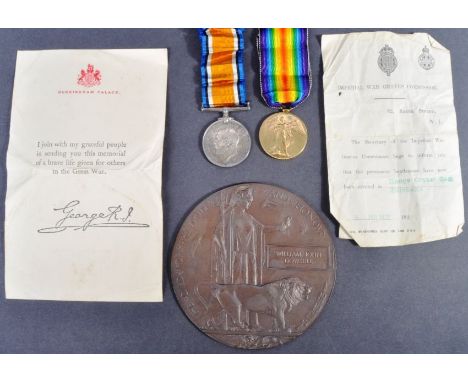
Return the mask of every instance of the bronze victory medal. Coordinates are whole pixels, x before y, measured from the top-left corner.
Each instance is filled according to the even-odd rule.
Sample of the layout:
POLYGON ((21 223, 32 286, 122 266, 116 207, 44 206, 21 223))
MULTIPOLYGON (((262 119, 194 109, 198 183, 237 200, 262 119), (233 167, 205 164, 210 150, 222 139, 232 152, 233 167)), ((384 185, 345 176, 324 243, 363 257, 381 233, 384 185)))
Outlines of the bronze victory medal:
POLYGON ((206 334, 216 340, 230 346, 251 349, 268 348, 288 342, 301 334, 314 322, 326 303, 335 282, 335 253, 330 234, 319 216, 305 201, 287 190, 274 186, 253 183, 231 186, 214 193, 198 204, 185 220, 179 231, 172 253, 171 272, 174 290, 181 307, 193 323, 206 334))
POLYGON ((298 117, 286 109, 281 112, 270 115, 264 120, 260 128, 259 135, 260 144, 265 152, 272 157, 278 159, 291 159, 296 157, 301 154, 306 146, 308 137, 307 129, 305 123, 298 117))

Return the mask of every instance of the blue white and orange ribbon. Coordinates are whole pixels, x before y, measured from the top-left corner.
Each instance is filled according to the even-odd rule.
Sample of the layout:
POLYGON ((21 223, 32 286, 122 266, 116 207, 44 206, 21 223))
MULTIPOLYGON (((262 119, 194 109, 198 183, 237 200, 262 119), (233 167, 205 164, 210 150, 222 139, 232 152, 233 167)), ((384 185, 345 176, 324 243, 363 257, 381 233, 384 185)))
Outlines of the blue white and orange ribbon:
POLYGON ((269 107, 285 109, 291 109, 302 103, 309 94, 311 86, 309 57, 308 46, 308 33, 307 28, 260 28, 257 43, 258 52, 260 60, 260 72, 261 92, 262 96, 269 107))
POLYGON ((202 108, 242 107, 248 105, 246 93, 243 53, 244 48, 243 29, 239 28, 204 28, 199 30, 199 36, 201 44, 201 74, 202 108))

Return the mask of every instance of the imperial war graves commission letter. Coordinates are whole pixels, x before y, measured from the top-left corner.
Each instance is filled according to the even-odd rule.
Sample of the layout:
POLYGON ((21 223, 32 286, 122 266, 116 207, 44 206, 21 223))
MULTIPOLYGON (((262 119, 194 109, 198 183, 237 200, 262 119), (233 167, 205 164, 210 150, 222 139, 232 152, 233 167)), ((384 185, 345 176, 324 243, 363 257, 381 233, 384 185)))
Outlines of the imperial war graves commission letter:
POLYGON ((456 236, 461 233, 464 222, 463 201, 456 118, 453 97, 450 52, 427 34, 400 35, 388 32, 376 32, 323 36, 322 40, 326 134, 330 200, 331 211, 340 224, 340 238, 353 238, 360 246, 368 247, 401 245, 432 241, 456 236))

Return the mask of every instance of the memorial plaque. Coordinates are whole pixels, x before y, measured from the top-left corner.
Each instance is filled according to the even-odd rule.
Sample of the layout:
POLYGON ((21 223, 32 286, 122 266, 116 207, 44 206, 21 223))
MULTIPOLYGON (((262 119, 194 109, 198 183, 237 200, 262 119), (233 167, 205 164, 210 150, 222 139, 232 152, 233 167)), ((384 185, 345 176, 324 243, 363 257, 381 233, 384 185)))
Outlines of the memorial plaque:
POLYGON ((173 285, 179 303, 191 321, 207 335, 227 345, 247 349, 269 348, 289 341, 302 334, 315 320, 323 308, 333 288, 335 277, 335 253, 330 234, 318 214, 302 199, 290 192, 278 187, 262 184, 240 184, 223 189, 206 198, 189 214, 179 231, 172 254, 171 269, 173 285))

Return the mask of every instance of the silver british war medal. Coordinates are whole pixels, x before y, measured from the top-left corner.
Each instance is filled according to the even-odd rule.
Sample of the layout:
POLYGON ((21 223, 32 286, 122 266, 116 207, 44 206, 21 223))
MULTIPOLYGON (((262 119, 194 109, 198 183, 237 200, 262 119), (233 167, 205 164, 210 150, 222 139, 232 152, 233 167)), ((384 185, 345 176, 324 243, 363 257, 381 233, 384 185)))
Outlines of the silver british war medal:
POLYGON ((198 30, 201 44, 201 71, 202 111, 214 111, 224 113, 221 117, 207 128, 203 136, 202 145, 205 156, 212 163, 221 167, 233 167, 244 161, 250 153, 251 141, 249 133, 246 127, 229 115, 230 112, 251 110, 246 97, 245 77, 243 66, 243 52, 244 46, 243 29, 237 28, 205 28, 198 30))

